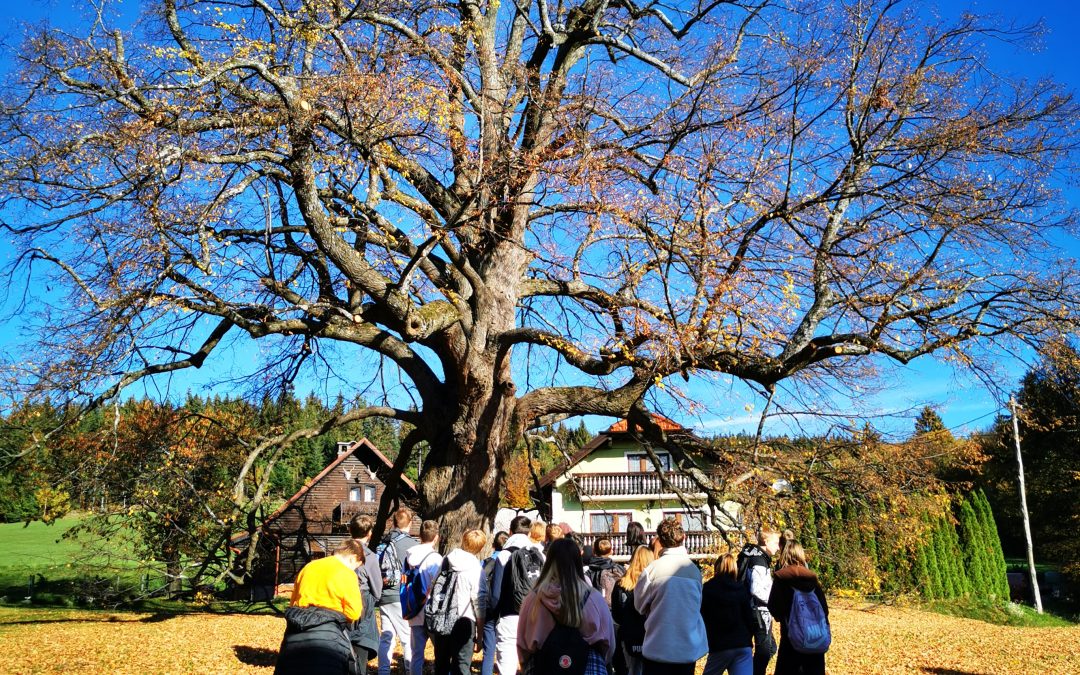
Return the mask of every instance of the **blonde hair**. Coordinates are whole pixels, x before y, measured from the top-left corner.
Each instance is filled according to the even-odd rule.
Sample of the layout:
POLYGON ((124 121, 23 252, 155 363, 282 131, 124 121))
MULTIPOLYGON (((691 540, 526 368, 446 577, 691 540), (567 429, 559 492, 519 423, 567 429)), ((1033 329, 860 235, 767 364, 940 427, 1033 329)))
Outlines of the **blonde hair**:
POLYGON ((461 548, 468 553, 475 555, 479 553, 483 548, 486 542, 486 537, 483 531, 478 529, 467 530, 462 536, 461 548))
POLYGON ((545 524, 539 521, 533 523, 529 532, 529 539, 538 543, 544 541, 545 533, 545 524))
POLYGON ((652 549, 646 546, 638 546, 634 552, 626 572, 617 584, 621 588, 628 591, 633 590, 641 573, 648 565, 654 561, 656 557, 652 549))
POLYGON ((563 537, 564 533, 561 526, 554 524, 548 524, 546 528, 544 537, 545 541, 550 542, 563 537))
POLYGON ((731 553, 726 553, 717 559, 714 566, 714 577, 725 578, 735 580, 738 575, 738 568, 736 556, 731 553))
POLYGON ((799 565, 805 567, 807 566, 807 561, 805 551, 802 545, 797 540, 789 540, 785 546, 779 557, 778 563, 778 567, 781 568, 791 565, 799 565))

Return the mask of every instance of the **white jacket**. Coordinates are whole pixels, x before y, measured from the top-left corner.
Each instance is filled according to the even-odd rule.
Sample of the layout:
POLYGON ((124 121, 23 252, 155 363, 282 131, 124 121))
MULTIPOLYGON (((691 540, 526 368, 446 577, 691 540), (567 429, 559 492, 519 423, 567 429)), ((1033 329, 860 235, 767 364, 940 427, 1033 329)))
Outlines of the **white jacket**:
MULTIPOLYGON (((409 549, 405 562, 408 566, 415 567, 422 564, 421 573, 427 588, 433 582, 441 567, 443 558, 434 548, 431 543, 417 545, 409 549)), ((418 615, 409 620, 409 626, 424 626, 424 614, 422 610, 418 615)))
POLYGON ((641 573, 633 592, 635 608, 645 617, 645 635, 641 654, 649 660, 666 663, 684 663, 695 662, 708 653, 708 642, 704 623, 700 611, 702 596, 701 572, 689 557, 685 547, 667 548, 641 573))
POLYGON ((474 621, 478 619, 478 611, 479 606, 478 597, 481 584, 482 568, 480 560, 474 555, 467 552, 460 548, 456 548, 447 554, 446 559, 451 569, 458 573, 456 592, 458 604, 457 615, 474 621))

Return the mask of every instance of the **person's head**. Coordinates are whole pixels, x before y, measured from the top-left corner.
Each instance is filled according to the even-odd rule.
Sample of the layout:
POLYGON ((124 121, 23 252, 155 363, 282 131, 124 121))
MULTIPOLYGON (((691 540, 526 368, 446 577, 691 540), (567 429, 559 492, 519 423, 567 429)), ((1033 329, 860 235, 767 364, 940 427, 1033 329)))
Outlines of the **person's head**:
POLYGON ((663 546, 658 536, 654 536, 650 541, 648 546, 653 553, 655 557, 659 557, 660 554, 664 547, 663 546))
POLYGON ((532 524, 529 533, 530 540, 536 543, 540 543, 544 541, 546 528, 543 522, 537 521, 532 524))
POLYGON ((760 530, 758 533, 758 546, 764 550, 768 555, 773 556, 780 550, 780 534, 773 530, 760 530))
POLYGON ((351 519, 349 523, 349 529, 350 535, 353 539, 362 540, 369 539, 374 525, 374 520, 371 516, 364 514, 358 514, 351 519))
MULTIPOLYGON (((536 584, 537 589, 546 584, 558 584, 560 588, 561 603, 556 618, 559 622, 572 627, 578 627, 581 623, 581 601, 585 583, 583 568, 584 567, 579 547, 569 538, 555 539, 548 548, 545 561, 536 584)), ((536 612, 542 603, 534 603, 533 608, 536 612)))
POLYGON ((781 553, 778 562, 779 567, 785 567, 790 565, 807 566, 807 561, 805 551, 802 545, 797 541, 792 538, 787 544, 781 553))
POLYGON ((434 543, 438 537, 439 527, 437 522, 433 520, 426 520, 422 522, 420 529, 420 539, 421 543, 434 543))
POLYGON ((479 555, 483 548, 486 542, 486 537, 483 531, 478 529, 472 529, 467 531, 462 535, 461 548, 468 553, 475 555, 479 555))
POLYGON ((617 583, 623 589, 629 591, 633 590, 642 571, 652 562, 656 559, 656 554, 648 547, 643 545, 637 547, 632 555, 630 562, 624 575, 617 583))
POLYGON ((792 529, 788 528, 789 529, 785 529, 780 533, 778 542, 779 550, 783 550, 784 547, 790 542, 795 540, 795 535, 792 529))
POLYGON ((408 531, 411 525, 413 518, 412 511, 406 507, 398 508, 393 515, 393 520, 395 528, 401 530, 408 531))
POLYGON ((545 542, 549 543, 557 539, 563 538, 564 534, 563 530, 558 524, 548 524, 545 529, 544 540, 545 542))
POLYGON ((665 518, 660 524, 657 529, 657 537, 660 541, 660 545, 664 548, 673 548, 682 546, 685 539, 685 534, 681 526, 675 518, 665 518))
POLYGON ((628 525, 626 529, 626 545, 633 550, 638 546, 645 545, 647 542, 645 534, 645 530, 642 524, 633 520, 628 525))
POLYGON ((735 554, 727 553, 720 556, 716 561, 714 567, 714 577, 734 581, 737 579, 738 571, 737 560, 735 554))
POLYGON ((351 568, 355 569, 364 563, 365 557, 363 547, 361 543, 355 539, 347 539, 334 549, 333 554, 344 562, 351 568))
POLYGON ((528 534, 530 530, 532 523, 531 519, 523 515, 518 515, 511 520, 509 528, 511 535, 516 534, 528 534))
POLYGON ((506 541, 509 537, 509 534, 505 531, 499 531, 494 535, 493 542, 493 549, 496 551, 501 551, 506 541))
POLYGON ((593 555, 600 557, 609 557, 612 553, 612 543, 610 539, 605 537, 603 537, 596 540, 593 545, 593 555))

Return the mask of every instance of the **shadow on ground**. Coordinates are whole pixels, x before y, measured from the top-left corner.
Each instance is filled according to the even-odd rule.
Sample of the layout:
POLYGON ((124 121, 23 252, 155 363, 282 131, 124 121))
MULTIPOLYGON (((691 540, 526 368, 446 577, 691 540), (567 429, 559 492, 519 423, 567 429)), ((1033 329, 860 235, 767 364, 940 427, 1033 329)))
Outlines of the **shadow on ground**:
POLYGON ((921 672, 934 675, 985 675, 984 673, 973 671, 962 670, 940 667, 924 667, 921 672))
POLYGON ((48 618, 5 621, 0 621, 0 626, 39 625, 58 623, 88 624, 101 623, 160 623, 178 617, 176 613, 156 613, 145 616, 137 617, 117 614, 113 615, 69 617, 48 618))
POLYGON ((253 647, 241 645, 234 645, 233 650, 238 660, 247 665, 263 667, 273 667, 276 663, 278 652, 276 650, 258 647, 253 647))

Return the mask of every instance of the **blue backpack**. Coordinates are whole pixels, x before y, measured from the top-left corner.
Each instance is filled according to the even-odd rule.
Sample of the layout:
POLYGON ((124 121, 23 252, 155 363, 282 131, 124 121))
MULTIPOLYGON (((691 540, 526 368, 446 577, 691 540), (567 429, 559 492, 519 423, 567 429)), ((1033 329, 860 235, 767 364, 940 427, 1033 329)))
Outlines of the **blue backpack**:
POLYGON ((430 590, 430 580, 425 578, 422 572, 424 564, 429 557, 437 554, 433 551, 425 555, 418 565, 414 566, 405 561, 401 577, 401 583, 399 592, 403 619, 411 619, 419 615, 423 612, 430 590))
POLYGON ((806 654, 825 654, 831 643, 831 632, 828 620, 821 604, 814 591, 804 591, 793 589, 792 603, 787 626, 787 635, 791 644, 795 651, 806 654))

